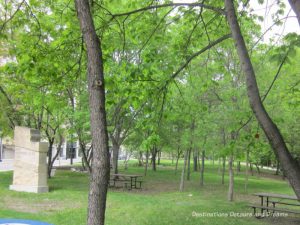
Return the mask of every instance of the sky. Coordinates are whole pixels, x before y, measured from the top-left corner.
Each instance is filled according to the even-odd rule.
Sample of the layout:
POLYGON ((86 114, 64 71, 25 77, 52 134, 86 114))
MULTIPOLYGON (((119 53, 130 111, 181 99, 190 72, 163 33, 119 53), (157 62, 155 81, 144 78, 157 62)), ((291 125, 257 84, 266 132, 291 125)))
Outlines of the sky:
MULTIPOLYGON (((295 32, 299 34, 300 34, 300 27, 297 20, 295 15, 290 6, 288 2, 288 0, 281 0, 286 6, 284 15, 283 15, 278 18, 283 18, 287 16, 291 17, 284 20, 282 20, 284 25, 278 26, 273 26, 271 30, 267 32, 262 40, 262 41, 267 42, 272 38, 276 41, 278 39, 280 39, 280 36, 284 35, 290 32, 295 32)), ((259 22, 262 28, 262 32, 264 33, 273 23, 272 18, 272 14, 274 14, 278 9, 278 5, 275 3, 279 0, 264 0, 264 3, 262 5, 258 4, 258 0, 250 0, 249 4, 252 9, 253 9, 252 13, 264 17, 264 21, 263 22, 259 22)), ((173 2, 180 3, 186 2, 187 3, 191 3, 197 1, 195 0, 173 0, 173 2)))

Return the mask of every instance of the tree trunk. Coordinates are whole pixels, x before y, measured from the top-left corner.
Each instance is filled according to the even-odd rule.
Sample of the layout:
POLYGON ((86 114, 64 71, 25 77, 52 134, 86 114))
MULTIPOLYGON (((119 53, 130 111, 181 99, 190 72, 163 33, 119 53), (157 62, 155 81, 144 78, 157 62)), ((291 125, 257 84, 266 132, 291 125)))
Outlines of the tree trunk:
POLYGON ((112 153, 113 161, 112 159, 113 168, 113 172, 114 174, 118 174, 118 165, 119 151, 120 147, 118 143, 118 141, 113 138, 111 138, 112 142, 112 153))
POLYGON ((277 158, 282 166, 283 170, 286 175, 299 200, 300 198, 300 167, 298 163, 293 158, 288 150, 283 138, 279 130, 275 124, 269 116, 264 107, 261 100, 258 87, 256 80, 255 74, 247 49, 242 35, 240 29, 235 12, 233 0, 225 0, 225 6, 227 14, 227 19, 231 29, 232 35, 236 45, 237 50, 240 60, 242 68, 246 76, 246 80, 247 90, 250 105, 259 123, 267 137, 277 158))
POLYGON ((275 175, 279 175, 280 167, 280 165, 278 161, 276 161, 276 170, 275 175))
POLYGON ((157 150, 155 146, 152 151, 150 152, 152 152, 152 156, 151 160, 152 164, 152 170, 155 171, 156 171, 156 162, 157 150))
POLYGON ((233 201, 234 185, 234 180, 233 165, 233 156, 231 155, 229 159, 229 182, 228 197, 228 201, 233 201))
POLYGON ((161 151, 158 151, 158 157, 157 164, 160 165, 161 151))
POLYGON ((257 163, 255 163, 256 169, 257 169, 257 173, 260 174, 260 170, 259 167, 257 163))
POLYGON ((249 171, 249 146, 246 151, 246 161, 245 176, 245 192, 247 192, 248 185, 249 171))
POLYGON ((254 174, 253 170, 253 166, 252 163, 249 163, 250 165, 251 176, 255 175, 254 174))
POLYGON ((225 156, 221 158, 223 159, 222 166, 222 185, 226 184, 225 183, 224 179, 225 177, 226 162, 226 157, 225 156))
POLYGON ((204 184, 204 172, 205 158, 205 150, 203 150, 201 156, 201 163, 200 178, 200 186, 203 186, 204 184))
POLYGON ((299 25, 300 27, 300 1, 298 0, 289 0, 289 2, 291 6, 291 7, 295 13, 297 17, 299 25))
POLYGON ((237 163, 237 168, 236 169, 238 174, 241 170, 241 165, 239 160, 237 163))
POLYGON ((148 165, 149 157, 149 150, 147 150, 146 153, 146 160, 145 167, 144 176, 148 175, 147 174, 148 165))
POLYGON ((180 187, 180 192, 184 191, 185 173, 187 161, 188 153, 188 151, 186 151, 184 155, 184 164, 182 170, 181 178, 180 187))
POLYGON ((191 149, 189 149, 188 152, 188 156, 187 171, 187 178, 188 182, 190 179, 190 175, 191 169, 190 171, 190 166, 191 162, 190 164, 191 159, 190 161, 191 157, 191 149))
POLYGON ((141 167, 143 166, 143 153, 141 152, 139 152, 139 158, 138 159, 139 163, 138 161, 138 166, 141 167))
POLYGON ((178 163, 180 156, 180 152, 178 147, 176 160, 175 171, 175 176, 177 173, 178 167, 178 163))
POLYGON ((49 143, 48 152, 48 167, 47 172, 48 174, 48 178, 51 178, 52 162, 52 153, 54 141, 54 138, 48 138, 49 143))
POLYGON ((197 158, 197 152, 198 151, 194 150, 193 159, 193 169, 194 171, 198 171, 198 168, 197 161, 198 163, 197 158))
POLYGON ((106 117, 105 104, 105 97, 104 76, 101 43, 96 33, 95 28, 90 10, 89 2, 86 0, 75 0, 76 10, 84 40, 86 45, 88 73, 88 78, 89 104, 90 114, 91 132, 93 147, 92 170, 90 178, 90 185, 88 205, 87 225, 104 225, 105 219, 106 200, 109 177, 109 159, 108 138, 106 117))

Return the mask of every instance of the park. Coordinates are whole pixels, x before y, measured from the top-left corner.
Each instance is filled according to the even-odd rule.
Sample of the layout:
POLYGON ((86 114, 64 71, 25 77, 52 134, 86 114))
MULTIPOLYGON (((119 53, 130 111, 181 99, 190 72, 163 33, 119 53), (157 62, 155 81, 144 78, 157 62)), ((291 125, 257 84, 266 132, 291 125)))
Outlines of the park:
POLYGON ((295 225, 300 223, 300 66, 300 0, 269 1, 198 0, 73 0, 40 1, 36 0, 1 0, 0 6, 0 224, 44 225, 165 224, 274 224, 295 225))

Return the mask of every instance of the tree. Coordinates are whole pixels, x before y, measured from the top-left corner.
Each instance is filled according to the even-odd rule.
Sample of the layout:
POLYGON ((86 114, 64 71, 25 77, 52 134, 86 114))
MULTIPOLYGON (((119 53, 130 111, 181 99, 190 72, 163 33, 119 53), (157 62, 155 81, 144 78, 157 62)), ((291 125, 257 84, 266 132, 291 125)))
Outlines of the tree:
POLYGON ((265 133, 271 145, 276 156, 280 162, 286 175, 298 198, 300 199, 300 167, 296 160, 292 157, 279 130, 266 111, 261 100, 257 83, 254 70, 246 47, 245 42, 240 29, 235 12, 234 4, 232 0, 225 0, 225 6, 227 14, 227 19, 230 26, 232 32, 233 38, 235 42, 241 65, 242 69, 246 76, 247 91, 250 105, 257 119, 265 133))
POLYGON ((94 225, 104 224, 105 220, 106 199, 109 177, 109 160, 108 137, 105 106, 105 98, 104 75, 101 42, 96 33, 94 24, 90 9, 89 0, 75 0, 76 9, 81 29, 87 50, 88 84, 90 117, 93 148, 92 170, 90 177, 90 187, 89 194, 88 213, 87 224, 94 225))

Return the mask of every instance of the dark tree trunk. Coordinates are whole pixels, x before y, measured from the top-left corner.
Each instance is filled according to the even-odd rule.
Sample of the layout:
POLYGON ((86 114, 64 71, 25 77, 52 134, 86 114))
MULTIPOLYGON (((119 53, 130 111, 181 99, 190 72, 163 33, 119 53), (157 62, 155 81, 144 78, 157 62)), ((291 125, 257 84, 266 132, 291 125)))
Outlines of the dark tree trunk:
POLYGON ((141 152, 139 152, 139 158, 138 159, 139 163, 138 161, 138 166, 141 167, 143 166, 143 153, 141 152))
POLYGON ((155 171, 156 171, 156 161, 157 151, 156 147, 154 147, 151 152, 152 154, 151 162, 152 164, 152 170, 155 171))
POLYGON ((92 170, 90 178, 90 185, 88 205, 87 225, 104 225, 107 193, 107 187, 108 187, 110 164, 109 159, 108 138, 106 117, 105 104, 105 97, 104 76, 101 43, 96 33, 92 17, 88 0, 75 0, 76 10, 84 40, 86 45, 88 70, 88 78, 89 104, 90 113, 91 131, 93 147, 92 170))
POLYGON ((48 175, 48 178, 51 178, 51 174, 52 166, 53 165, 52 162, 52 151, 54 142, 54 138, 48 138, 49 143, 48 150, 48 167, 47 171, 48 175))
POLYGON ((233 201, 234 185, 234 179, 233 164, 233 156, 231 155, 229 159, 229 182, 228 197, 228 201, 233 201))
POLYGON ((250 165, 251 176, 255 175, 254 174, 253 170, 253 166, 252 163, 249 163, 250 165))
POLYGON ((289 0, 289 2, 291 6, 291 7, 295 13, 297 17, 299 25, 300 27, 300 1, 298 0, 289 0))
POLYGON ((198 164, 197 166, 198 160, 198 155, 197 157, 198 153, 197 155, 198 151, 196 150, 194 150, 193 159, 193 169, 194 171, 198 171, 198 164))
POLYGON ((240 60, 242 68, 246 76, 246 80, 247 90, 250 105, 259 123, 267 137, 277 158, 282 166, 283 170, 286 175, 299 200, 300 198, 300 167, 298 163, 293 158, 288 150, 283 138, 279 130, 275 124, 269 116, 264 107, 261 100, 258 87, 256 80, 255 74, 247 49, 242 35, 240 29, 235 12, 233 0, 225 0, 225 6, 227 15, 227 19, 231 29, 232 35, 236 45, 237 50, 240 60))
POLYGON ((204 184, 204 172, 205 158, 205 150, 203 150, 201 156, 201 164, 200 179, 200 186, 203 186, 204 184))
POLYGON ((191 160, 191 149, 189 149, 188 151, 188 155, 187 170, 187 178, 188 182, 190 179, 190 175, 191 171, 190 166, 191 162, 190 164, 191 160))
POLYGON ((161 153, 161 151, 158 151, 158 157, 157 164, 160 165, 161 153))
POLYGON ((241 165, 239 160, 237 163, 237 173, 241 172, 241 165))

